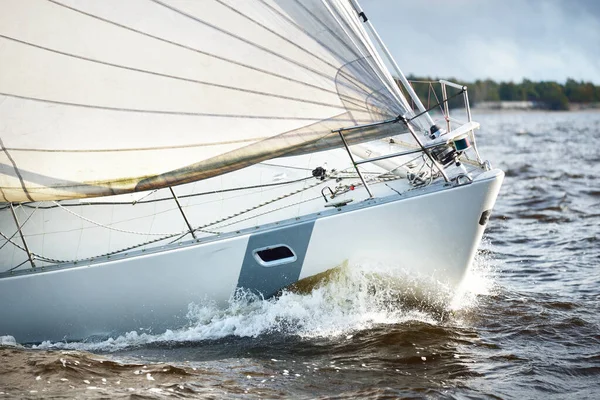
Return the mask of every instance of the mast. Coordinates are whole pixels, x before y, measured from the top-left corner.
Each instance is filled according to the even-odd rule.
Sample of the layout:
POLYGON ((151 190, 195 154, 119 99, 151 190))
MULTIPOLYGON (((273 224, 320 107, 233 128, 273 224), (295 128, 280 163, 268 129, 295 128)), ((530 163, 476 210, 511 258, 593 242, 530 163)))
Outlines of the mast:
POLYGON ((357 0, 349 0, 354 9, 365 24, 377 42, 387 59, 394 69, 403 85, 408 92, 411 98, 417 106, 420 112, 425 112, 424 115, 431 127, 432 133, 439 130, 430 115, 427 113, 425 108, 418 96, 411 86, 390 52, 361 7, 357 0))

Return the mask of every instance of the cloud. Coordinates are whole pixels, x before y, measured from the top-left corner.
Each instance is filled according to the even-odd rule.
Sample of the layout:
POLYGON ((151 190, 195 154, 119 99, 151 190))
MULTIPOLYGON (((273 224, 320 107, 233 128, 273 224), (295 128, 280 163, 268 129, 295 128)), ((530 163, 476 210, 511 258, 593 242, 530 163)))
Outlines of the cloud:
POLYGON ((494 79, 519 81, 523 79, 565 81, 568 77, 600 83, 600 2, 593 0, 563 1, 559 0, 507 0, 502 2, 479 0, 456 0, 452 1, 432 0, 413 2, 394 0, 362 0, 361 4, 405 73, 434 76, 450 76, 467 80, 490 78, 494 79))

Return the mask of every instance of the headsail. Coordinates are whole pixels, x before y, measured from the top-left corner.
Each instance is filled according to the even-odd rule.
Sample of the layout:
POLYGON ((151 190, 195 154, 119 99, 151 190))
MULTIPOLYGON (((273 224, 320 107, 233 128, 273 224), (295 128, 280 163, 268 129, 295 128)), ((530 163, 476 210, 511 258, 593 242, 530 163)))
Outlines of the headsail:
MULTIPOLYGON (((380 121, 408 112, 406 102, 387 70, 376 55, 349 0, 209 0, 194 2, 179 0, 129 0, 125 2, 106 2, 83 0, 3 0, 0 9, 0 201, 16 202, 88 197, 131 192, 180 184, 220 174, 275 157, 327 149, 340 144, 330 131, 338 128, 380 121)), ((362 141, 392 135, 390 125, 355 133, 351 140, 362 141)))

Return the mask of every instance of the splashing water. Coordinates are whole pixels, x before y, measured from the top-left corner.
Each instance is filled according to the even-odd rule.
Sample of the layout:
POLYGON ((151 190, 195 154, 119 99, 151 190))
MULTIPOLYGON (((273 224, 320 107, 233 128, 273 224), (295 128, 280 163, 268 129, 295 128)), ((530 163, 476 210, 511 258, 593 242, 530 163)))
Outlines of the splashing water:
POLYGON ((488 279, 484 275, 486 259, 478 258, 474 269, 456 297, 445 285, 398 271, 397 267, 366 261, 343 266, 330 272, 315 284, 307 288, 294 287, 283 291, 278 297, 265 300, 251 293, 240 291, 231 299, 228 307, 224 309, 209 301, 199 304, 190 304, 188 314, 189 323, 187 327, 154 335, 146 333, 130 332, 124 335, 99 342, 52 343, 43 342, 34 349, 64 349, 109 352, 161 342, 195 342, 207 340, 216 340, 229 336, 256 338, 261 335, 275 333, 297 336, 301 338, 332 338, 370 329, 375 326, 397 324, 413 320, 435 325, 443 321, 450 311, 475 305, 472 289, 484 287, 481 283, 488 279))
POLYGON ((0 336, 0 346, 9 347, 13 347, 17 346, 17 343, 14 337, 12 336, 0 336))
POLYGON ((449 310, 455 312, 473 309, 477 308, 480 298, 496 294, 497 289, 497 283, 493 277, 497 271, 496 260, 493 259, 493 254, 485 249, 490 246, 489 240, 484 238, 481 245, 484 250, 480 250, 477 254, 472 265, 468 270, 459 287, 449 303, 449 310))

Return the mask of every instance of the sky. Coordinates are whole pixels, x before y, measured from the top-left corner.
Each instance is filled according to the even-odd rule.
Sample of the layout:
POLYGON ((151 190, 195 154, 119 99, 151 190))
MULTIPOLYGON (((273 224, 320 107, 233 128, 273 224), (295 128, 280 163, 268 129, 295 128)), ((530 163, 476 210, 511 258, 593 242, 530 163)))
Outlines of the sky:
POLYGON ((444 78, 451 77, 468 81, 490 78, 494 80, 520 82, 525 78, 535 81, 550 80, 564 83, 567 78, 589 81, 600 85, 600 0, 360 0, 360 4, 405 74, 444 78))

